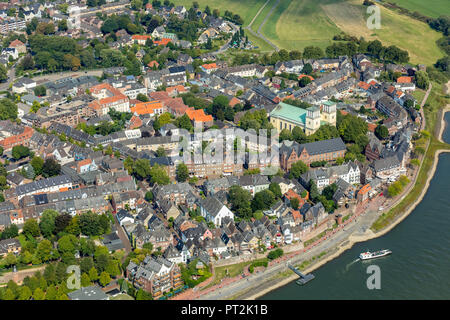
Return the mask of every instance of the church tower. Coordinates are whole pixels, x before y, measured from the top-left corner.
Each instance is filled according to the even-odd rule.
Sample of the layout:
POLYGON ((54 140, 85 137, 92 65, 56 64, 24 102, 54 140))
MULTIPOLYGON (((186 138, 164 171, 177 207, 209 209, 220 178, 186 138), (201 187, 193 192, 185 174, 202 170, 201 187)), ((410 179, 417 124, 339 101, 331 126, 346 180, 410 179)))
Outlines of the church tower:
POLYGON ((305 127, 305 131, 306 135, 310 135, 312 134, 320 128, 320 120, 321 122, 320 110, 318 107, 314 106, 307 109, 306 122, 305 127))
POLYGON ((331 125, 335 126, 336 124, 336 103, 329 101, 327 101, 323 103, 322 108, 321 119, 331 125))

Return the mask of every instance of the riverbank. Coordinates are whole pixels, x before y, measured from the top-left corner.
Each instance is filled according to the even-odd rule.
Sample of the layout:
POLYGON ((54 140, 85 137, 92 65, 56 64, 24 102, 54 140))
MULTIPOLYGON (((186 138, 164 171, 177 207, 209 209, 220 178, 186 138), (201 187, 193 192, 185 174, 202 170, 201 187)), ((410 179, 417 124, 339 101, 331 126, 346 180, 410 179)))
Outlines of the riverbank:
MULTIPOLYGON (((424 187, 421 189, 421 193, 416 199, 406 210, 387 226, 378 232, 374 232, 368 228, 362 236, 350 235, 346 242, 338 247, 336 252, 317 261, 304 270, 304 273, 309 273, 319 268, 328 262, 338 257, 347 250, 353 247, 354 244, 367 241, 376 238, 383 236, 394 228, 408 216, 417 206, 423 199, 428 190, 431 181, 435 173, 437 166, 440 154, 450 151, 446 149, 439 149, 435 151, 432 167, 427 177, 424 187)), ((245 293, 237 295, 239 299, 254 300, 276 289, 286 285, 294 280, 298 279, 298 275, 292 275, 282 279, 271 279, 264 284, 258 286, 257 291, 250 289, 245 293)), ((437 123, 437 140, 442 143, 442 135, 446 126, 445 117, 446 112, 450 112, 450 105, 448 105, 440 111, 441 121, 437 123)), ((398 200, 397 204, 399 204, 408 194, 409 192, 398 200)))

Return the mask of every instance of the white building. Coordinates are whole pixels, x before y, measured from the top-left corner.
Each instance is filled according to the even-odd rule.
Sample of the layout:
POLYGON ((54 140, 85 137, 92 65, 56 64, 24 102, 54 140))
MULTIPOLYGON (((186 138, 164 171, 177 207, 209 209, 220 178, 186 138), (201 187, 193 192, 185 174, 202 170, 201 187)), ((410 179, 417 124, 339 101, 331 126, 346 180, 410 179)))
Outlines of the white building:
POLYGON ((221 226, 223 218, 228 217, 233 220, 235 215, 223 204, 216 198, 211 196, 200 200, 200 209, 201 215, 205 218, 207 222, 213 222, 217 226, 221 226))

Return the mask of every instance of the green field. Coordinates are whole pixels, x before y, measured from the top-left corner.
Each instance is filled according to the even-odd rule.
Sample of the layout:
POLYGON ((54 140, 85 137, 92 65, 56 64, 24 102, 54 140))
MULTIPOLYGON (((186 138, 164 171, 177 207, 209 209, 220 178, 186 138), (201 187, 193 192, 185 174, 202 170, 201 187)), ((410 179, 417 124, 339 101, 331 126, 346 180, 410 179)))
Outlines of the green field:
POLYGON ((427 16, 436 18, 442 15, 450 15, 450 4, 448 0, 392 0, 387 1, 394 3, 401 7, 405 8, 411 11, 416 11, 422 14, 427 16))
MULTIPOLYGON (((211 8, 211 12, 215 9, 219 9, 221 15, 223 15, 226 10, 233 12, 235 14, 239 14, 245 22, 245 25, 249 24, 260 8, 264 4, 266 0, 196 0, 199 5, 200 9, 204 9, 207 5, 211 8)), ((171 0, 176 5, 183 5, 188 9, 192 6, 193 0, 171 0)))
MULTIPOLYGON (((262 11, 260 13, 253 23, 251 29, 256 32, 273 6, 276 2, 276 0, 269 0, 269 1, 262 11)), ((263 2, 260 7, 262 7, 262 5, 266 2, 263 2)))
MULTIPOLYGON (((261 31, 266 37, 280 48, 291 50, 302 50, 307 46, 315 45, 324 49, 331 44, 333 36, 342 32, 369 40, 379 39, 384 45, 395 45, 409 52, 411 63, 423 63, 427 65, 433 64, 440 58, 444 56, 443 52, 437 47, 436 42, 443 35, 430 28, 427 24, 383 7, 379 6, 381 14, 381 29, 375 30, 368 29, 366 25, 366 12, 361 0, 280 0, 279 4, 266 22, 261 31)), ((224 10, 229 10, 240 15, 247 26, 267 0, 197 0, 202 9, 208 4, 211 9, 218 8, 223 15, 224 10)), ((276 0, 271 0, 252 24, 252 30, 257 31, 276 0)), ((437 12, 448 13, 448 0, 434 0, 438 9, 432 8, 437 12)), ((272 47, 253 36, 248 37, 260 47, 261 51, 269 51, 272 47)), ((189 8, 192 4, 192 0, 174 0, 175 5, 182 4, 189 8)), ((411 5, 416 3, 419 11, 420 0, 411 0, 411 5)), ((422 7, 434 7, 428 3, 422 7)), ((406 0, 397 0, 397 1, 406 3, 406 0)))

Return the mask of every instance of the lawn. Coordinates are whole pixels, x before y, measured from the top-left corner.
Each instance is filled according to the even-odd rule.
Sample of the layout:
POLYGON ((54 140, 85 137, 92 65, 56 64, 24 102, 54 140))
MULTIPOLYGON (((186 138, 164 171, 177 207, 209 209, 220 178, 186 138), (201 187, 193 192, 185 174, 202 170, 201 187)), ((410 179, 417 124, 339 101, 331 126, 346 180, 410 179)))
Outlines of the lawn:
MULTIPOLYGON (((269 13, 273 6, 276 2, 276 0, 269 0, 269 1, 267 4, 254 21, 251 28, 253 31, 257 32, 258 29, 264 20, 268 13, 269 13)), ((264 3, 266 2, 263 2, 260 7, 261 8, 264 3)))
POLYGON ((450 6, 448 0, 425 0, 427 1, 421 0, 390 0, 388 1, 394 3, 399 6, 407 9, 413 12, 416 11, 422 14, 427 16, 436 18, 442 15, 450 15, 450 6))
MULTIPOLYGON (((215 9, 219 9, 221 15, 223 15, 226 10, 233 12, 233 14, 239 14, 244 21, 244 25, 248 25, 258 11, 265 2, 267 0, 195 0, 198 2, 200 9, 204 9, 207 5, 211 8, 211 12, 215 9)), ((176 5, 183 5, 188 9, 192 6, 193 0, 173 0, 172 2, 176 5)))
MULTIPOLYGON (((435 42, 443 35, 430 28, 427 24, 378 5, 381 12, 381 29, 375 30, 368 29, 366 25, 366 7, 362 5, 362 0, 280 0, 278 5, 267 20, 261 31, 268 39, 281 48, 289 50, 302 50, 307 46, 315 45, 324 49, 332 43, 333 36, 342 32, 369 40, 379 39, 385 45, 395 45, 409 52, 411 63, 423 63, 427 65, 433 64, 444 55, 435 42)), ((218 8, 222 14, 227 10, 240 15, 245 21, 244 26, 249 24, 266 0, 197 0, 202 10, 207 4, 211 9, 218 8)), ((434 16, 441 14, 449 14, 448 0, 432 0, 433 4, 420 0, 391 0, 403 3, 410 2, 410 6, 418 10, 422 7, 435 12, 434 16)), ((270 0, 252 25, 252 29, 256 31, 272 7, 276 0, 270 0)), ((263 51, 271 51, 271 46, 249 34, 250 39, 263 51)), ((192 0, 174 0, 175 5, 183 5, 189 8, 192 4, 192 0)))
POLYGON ((331 43, 333 36, 342 32, 331 19, 330 20, 319 4, 324 3, 332 3, 341 2, 345 0, 323 0, 319 1, 315 0, 281 0, 279 4, 262 29, 262 33, 281 48, 290 50, 297 49, 302 49, 307 46, 314 45, 324 48, 331 43))
POLYGON ((443 35, 431 29, 428 25, 424 23, 404 15, 399 14, 394 11, 379 6, 381 14, 381 29, 369 30, 366 25, 365 7, 361 5, 359 0, 351 0, 343 3, 322 5, 322 7, 330 19, 343 31, 349 34, 359 37, 363 37, 367 40, 379 39, 385 45, 395 45, 408 51, 411 63, 423 63, 427 65, 431 65, 444 55, 435 43, 443 35))
POLYGON ((267 42, 260 38, 255 36, 251 33, 249 31, 245 30, 244 32, 248 37, 249 41, 251 41, 253 45, 259 47, 255 50, 258 50, 262 52, 272 52, 273 50, 273 49, 267 42))

